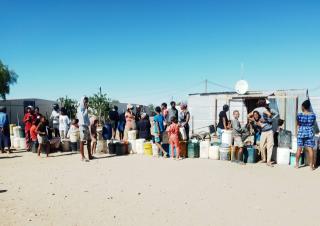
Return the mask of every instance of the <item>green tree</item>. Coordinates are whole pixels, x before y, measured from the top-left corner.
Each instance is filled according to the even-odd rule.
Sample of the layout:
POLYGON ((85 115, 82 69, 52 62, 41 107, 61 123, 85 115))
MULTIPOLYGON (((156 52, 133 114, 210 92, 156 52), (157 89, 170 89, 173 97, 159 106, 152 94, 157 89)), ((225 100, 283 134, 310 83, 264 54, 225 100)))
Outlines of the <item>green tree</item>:
POLYGON ((106 120, 106 119, 111 107, 111 99, 108 98, 107 95, 102 93, 101 89, 100 87, 100 91, 89 98, 89 103, 90 109, 92 114, 98 117, 99 121, 106 120))
POLYGON ((152 104, 150 104, 146 107, 149 109, 150 113, 154 112, 155 110, 155 106, 152 104))
POLYGON ((78 102, 76 100, 72 99, 67 96, 65 97, 61 97, 56 101, 60 103, 60 106, 65 108, 69 117, 72 119, 75 118, 77 112, 78 102))
POLYGON ((10 86, 16 83, 18 78, 18 76, 14 71, 9 69, 8 66, 3 64, 1 60, 0 61, 0 94, 1 98, 5 100, 6 99, 6 95, 10 93, 10 86))

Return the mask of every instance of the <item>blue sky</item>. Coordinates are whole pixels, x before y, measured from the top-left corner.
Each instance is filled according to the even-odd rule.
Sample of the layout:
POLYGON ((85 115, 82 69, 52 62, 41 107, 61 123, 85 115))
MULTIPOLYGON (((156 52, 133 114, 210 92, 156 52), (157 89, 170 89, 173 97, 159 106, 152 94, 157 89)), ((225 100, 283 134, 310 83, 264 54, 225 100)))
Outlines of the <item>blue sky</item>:
MULTIPOLYGON (((206 1, 196 0, 192 1, 156 0, 74 1, 62 0, 48 1, 33 1, 1 0, 0 28, 0 58, 20 75, 18 84, 14 86, 8 98, 34 97, 52 99, 67 95, 78 99, 84 94, 89 95, 97 91, 100 86, 110 97, 124 102, 151 103, 157 104, 171 99, 184 100, 187 94, 204 91, 204 78, 232 88, 237 80, 241 79, 241 63, 244 63, 244 78, 249 81, 251 90, 261 90, 296 88, 308 88, 312 90, 310 95, 320 95, 320 91, 312 89, 319 86, 320 64, 320 4, 315 1, 246 1, 234 0, 206 1)), ((223 91, 218 87, 209 84, 209 91, 223 91)))

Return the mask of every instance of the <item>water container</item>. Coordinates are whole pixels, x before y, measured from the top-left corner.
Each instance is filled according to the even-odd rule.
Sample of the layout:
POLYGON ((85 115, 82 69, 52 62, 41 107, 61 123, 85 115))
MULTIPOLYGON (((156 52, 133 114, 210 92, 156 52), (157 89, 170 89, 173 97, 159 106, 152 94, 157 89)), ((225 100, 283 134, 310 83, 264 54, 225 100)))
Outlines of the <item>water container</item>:
POLYGON ((20 147, 20 138, 19 137, 15 137, 13 141, 13 146, 15 149, 19 149, 20 147))
POLYGON ((136 148, 136 140, 128 140, 128 149, 129 153, 134 154, 136 154, 137 153, 136 148))
POLYGON ((223 130, 222 133, 221 143, 226 145, 231 146, 232 144, 233 138, 232 134, 232 130, 223 130))
POLYGON ((116 154, 116 143, 112 142, 108 144, 108 150, 109 154, 116 154))
POLYGON ((201 141, 200 144, 200 158, 208 159, 209 157, 209 151, 210 145, 210 141, 201 141))
POLYGON ((14 136, 13 128, 16 127, 16 124, 11 124, 9 125, 10 131, 10 136, 14 136))
POLYGON ((64 152, 69 152, 71 150, 70 141, 69 139, 63 139, 61 140, 62 150, 64 152))
POLYGON ((19 140, 19 148, 23 150, 26 150, 26 145, 25 138, 18 138, 19 140))
POLYGON ((99 140, 97 141, 96 152, 99 153, 106 153, 107 149, 107 142, 104 140, 99 140))
POLYGON ((289 165, 290 159, 290 149, 288 148, 277 148, 277 164, 284 165, 289 165))
POLYGON ((188 158, 199 158, 200 156, 200 145, 199 141, 195 140, 193 140, 188 142, 188 158))
POLYGON ((185 141, 181 141, 179 142, 180 144, 180 157, 185 158, 187 158, 187 149, 188 143, 185 141))
POLYGON ((128 131, 128 140, 136 140, 137 138, 137 131, 135 130, 130 130, 132 131, 128 131))
POLYGON ((210 145, 209 154, 209 158, 215 160, 219 160, 220 156, 219 155, 219 146, 215 145, 211 146, 210 145))
POLYGON ((159 149, 157 145, 153 143, 152 144, 152 148, 153 156, 155 157, 159 157, 159 149))
MULTIPOLYGON (((291 149, 290 156, 290 166, 295 167, 296 165, 296 151, 292 150, 291 149)), ((299 166, 302 166, 302 159, 303 155, 301 155, 299 161, 299 166)))
POLYGON ((283 148, 291 148, 292 146, 292 132, 287 130, 280 130, 278 137, 278 147, 283 148))
POLYGON ((187 141, 187 136, 186 131, 184 127, 180 127, 179 129, 181 140, 185 141, 186 139, 187 141))
POLYGON ((136 142, 136 150, 137 154, 144 154, 144 145, 145 139, 137 139, 136 142))
POLYGON ((225 161, 230 161, 231 148, 227 146, 222 145, 219 150, 220 160, 225 161))
POLYGON ((112 138, 112 127, 110 123, 108 123, 104 125, 102 129, 102 136, 104 140, 111 140, 112 138))
POLYGON ((14 141, 15 137, 14 136, 10 136, 11 145, 11 149, 14 149, 14 141))
POLYGON ((21 127, 19 126, 15 126, 17 127, 13 127, 13 133, 15 138, 23 138, 24 136, 23 135, 23 131, 21 127))
POLYGON ((144 155, 148 156, 152 156, 153 154, 152 143, 148 142, 147 141, 144 145, 144 155))
POLYGON ((116 155, 120 156, 122 155, 126 155, 128 152, 128 145, 125 143, 121 142, 117 142, 115 145, 115 149, 116 155))
POLYGON ((292 149, 295 153, 298 149, 297 138, 298 137, 294 137, 293 135, 292 140, 292 149))
POLYGON ((243 152, 244 158, 244 162, 249 163, 256 163, 257 161, 257 154, 258 154, 256 149, 252 146, 247 146, 244 150, 244 154, 243 152))

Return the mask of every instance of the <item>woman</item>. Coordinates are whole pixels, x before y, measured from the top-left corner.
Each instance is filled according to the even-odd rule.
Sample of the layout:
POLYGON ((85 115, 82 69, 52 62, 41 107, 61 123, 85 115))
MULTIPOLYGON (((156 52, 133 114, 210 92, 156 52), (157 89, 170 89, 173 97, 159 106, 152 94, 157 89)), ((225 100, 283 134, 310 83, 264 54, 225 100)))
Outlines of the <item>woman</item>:
POLYGON ((146 113, 142 113, 141 116, 141 120, 137 123, 137 127, 140 140, 141 139, 150 140, 151 136, 151 124, 148 118, 146 113))
POLYGON ((219 122, 217 126, 217 131, 220 138, 222 135, 222 130, 227 130, 228 128, 228 120, 227 113, 229 110, 229 106, 224 104, 223 109, 219 114, 219 122))
POLYGON ((128 140, 128 132, 132 130, 136 130, 136 127, 135 114, 133 113, 134 107, 130 104, 127 105, 127 110, 125 114, 126 124, 125 126, 124 137, 125 140, 128 140))
POLYGON ((179 120, 180 126, 185 128, 186 135, 187 137, 187 142, 189 139, 189 134, 190 128, 189 124, 190 118, 190 113, 187 108, 187 104, 183 104, 183 103, 180 105, 181 111, 179 114, 179 120))
POLYGON ((118 129, 119 133, 119 139, 122 141, 124 138, 124 133, 126 121, 125 114, 125 112, 124 112, 120 114, 119 117, 118 129))
POLYGON ((60 137, 59 130, 59 117, 60 115, 59 110, 59 106, 58 104, 54 104, 53 107, 52 114, 51 112, 50 120, 52 123, 55 135, 55 137, 60 137))
POLYGON ((308 153, 310 162, 310 166, 311 170, 315 170, 315 162, 313 148, 315 145, 313 127, 316 121, 316 116, 311 110, 311 104, 309 100, 307 100, 302 103, 302 113, 297 114, 298 134, 297 138, 298 146, 298 150, 296 154, 296 168, 299 168, 299 160, 304 148, 308 153))

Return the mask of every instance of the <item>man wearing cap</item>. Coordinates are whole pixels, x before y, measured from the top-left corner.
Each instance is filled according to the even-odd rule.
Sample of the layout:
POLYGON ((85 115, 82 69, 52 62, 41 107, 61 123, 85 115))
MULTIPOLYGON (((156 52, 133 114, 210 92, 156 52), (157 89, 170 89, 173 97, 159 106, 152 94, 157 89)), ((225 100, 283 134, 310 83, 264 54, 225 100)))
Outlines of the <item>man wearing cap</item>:
POLYGON ((33 108, 32 106, 28 106, 26 109, 26 112, 24 116, 23 120, 25 127, 25 135, 26 149, 28 152, 31 150, 32 138, 31 140, 30 130, 32 126, 32 124, 36 119, 35 114, 34 116, 33 108))
POLYGON ((7 149, 7 153, 11 153, 10 146, 11 148, 10 136, 9 121, 8 116, 6 112, 6 108, 2 106, 0 106, 0 144, 1 152, 4 153, 5 153, 5 149, 7 149))

